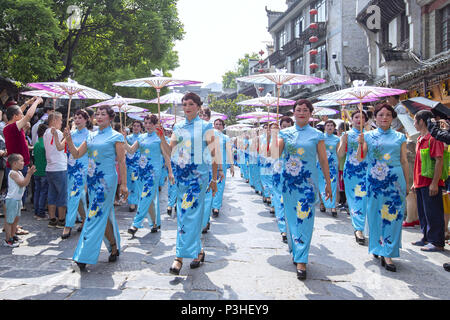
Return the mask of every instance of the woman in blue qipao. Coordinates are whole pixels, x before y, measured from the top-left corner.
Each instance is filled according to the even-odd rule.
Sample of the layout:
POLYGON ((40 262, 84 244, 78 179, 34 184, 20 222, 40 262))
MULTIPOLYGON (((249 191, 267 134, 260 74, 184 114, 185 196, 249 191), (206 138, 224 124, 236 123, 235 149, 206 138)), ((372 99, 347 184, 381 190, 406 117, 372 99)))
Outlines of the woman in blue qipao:
POLYGON ((361 121, 363 126, 368 119, 366 111, 362 111, 363 117, 361 118, 359 110, 351 114, 352 125, 352 129, 342 135, 338 150, 338 158, 346 157, 343 173, 345 192, 352 222, 356 242, 361 245, 365 245, 365 239, 363 232, 365 227, 367 203, 366 174, 368 165, 366 160, 359 162, 357 153, 359 144, 358 139, 360 132, 361 121))
MULTIPOLYGON (((338 177, 338 160, 337 151, 340 141, 339 137, 333 134, 336 128, 336 123, 332 120, 327 120, 325 123, 325 132, 324 134, 326 150, 328 160, 332 192, 333 198, 326 201, 323 201, 325 208, 330 209, 333 216, 336 217, 337 213, 336 209, 338 177)), ((321 170, 319 170, 319 188, 320 194, 323 200, 325 197, 325 179, 321 170)), ((317 163, 318 168, 320 169, 320 165, 321 164, 317 163)))
MULTIPOLYGON (((127 172, 127 187, 129 192, 128 201, 129 206, 129 211, 132 212, 136 211, 137 204, 139 203, 140 195, 138 188, 138 182, 139 162, 140 154, 138 150, 134 153, 127 152, 126 156, 127 172)), ((126 136, 126 140, 128 144, 133 145, 137 141, 139 136, 143 132, 143 127, 142 122, 138 120, 134 120, 132 124, 132 134, 126 136)))
POLYGON ((407 187, 409 176, 408 172, 409 168, 407 158, 406 139, 405 135, 390 128, 392 121, 397 115, 393 107, 387 104, 381 104, 376 107, 374 113, 378 129, 360 135, 359 140, 363 148, 363 154, 367 159, 368 165, 366 186, 367 190, 367 215, 370 233, 369 242, 369 252, 376 258, 381 257, 381 264, 389 271, 395 272, 396 268, 391 259, 398 257, 401 246, 401 233, 406 204, 405 200, 409 191, 407 187))
MULTIPOLYGON (((162 172, 163 158, 170 164, 170 160, 168 154, 164 153, 161 144, 161 140, 156 131, 156 126, 158 123, 158 119, 156 115, 147 115, 144 120, 144 127, 147 132, 140 135, 133 145, 125 144, 125 148, 128 152, 132 153, 139 150, 140 157, 138 161, 138 189, 140 192, 137 212, 134 218, 132 225, 127 231, 134 236, 138 229, 143 228, 143 223, 146 216, 152 232, 156 232, 160 227, 160 216, 158 203, 158 192, 160 177, 162 172), (150 209, 153 202, 155 202, 154 209, 155 217, 151 217, 150 209)), ((169 178, 174 184, 171 166, 169 164, 169 178)), ((165 140, 163 135, 162 140, 165 140)))
MULTIPOLYGON (((86 154, 82 157, 76 160, 69 151, 67 170, 68 174, 67 211, 64 232, 63 230, 62 239, 66 239, 70 237, 71 231, 75 224, 78 212, 84 222, 87 210, 86 197, 87 170, 88 166, 88 155, 86 154)), ((86 127, 89 121, 89 114, 81 109, 74 114, 74 122, 76 129, 71 132, 72 140, 75 146, 78 147, 88 138, 89 131, 86 127)), ((54 140, 58 148, 58 139, 54 140)), ((64 139, 60 144, 65 145, 64 139)))
MULTIPOLYGON (((271 202, 272 192, 271 188, 272 182, 272 174, 273 176, 272 167, 272 163, 271 159, 267 156, 268 154, 268 149, 267 147, 270 142, 270 132, 267 131, 267 124, 265 124, 262 133, 260 137, 259 162, 259 170, 262 188, 262 192, 263 202, 271 206, 271 202)), ((271 213, 275 213, 274 209, 271 209, 271 213)))
POLYGON ((259 127, 252 132, 252 137, 249 141, 249 167, 250 185, 255 189, 255 193, 262 194, 262 185, 260 176, 259 157, 260 139, 259 132, 259 127))
MULTIPOLYGON (((174 207, 176 211, 176 205, 177 195, 176 184, 173 184, 169 182, 168 185, 168 200, 167 213, 170 217, 172 214, 172 210, 174 207)), ((169 154, 173 175, 176 176, 175 171, 175 167, 173 161, 169 154)), ((168 140, 166 138, 167 143, 170 144, 170 136, 168 140)), ((173 131, 173 126, 176 124, 173 124, 170 133, 173 131)))
MULTIPOLYGON (((166 179, 169 175, 168 166, 166 165, 166 161, 164 157, 163 159, 162 172, 160 176, 159 187, 159 191, 161 191, 161 188, 164 186, 166 179)), ((164 138, 168 144, 169 142, 170 144, 170 138, 165 135, 164 134, 164 138)))
POLYGON ((212 205, 213 217, 217 217, 222 206, 223 197, 226 181, 226 174, 227 168, 230 168, 230 172, 233 178, 234 176, 234 170, 232 153, 231 148, 230 139, 227 135, 223 134, 225 127, 225 122, 221 119, 216 119, 214 122, 216 145, 220 151, 220 155, 218 154, 219 159, 221 159, 218 176, 222 176, 223 173, 223 178, 218 180, 218 190, 213 198, 212 205))
MULTIPOLYGON (((274 159, 270 158, 272 162, 273 173, 272 180, 272 203, 274 207, 275 211, 275 215, 277 222, 278 227, 282 237, 282 241, 285 243, 288 243, 287 235, 286 222, 284 210, 284 206, 282 194, 282 184, 281 182, 284 165, 283 158, 274 159)), ((294 122, 289 116, 285 116, 280 118, 280 126, 281 130, 288 128, 293 126, 294 122)))
POLYGON ((201 236, 205 197, 207 189, 211 188, 214 196, 217 191, 217 177, 218 161, 215 156, 214 149, 214 133, 211 123, 201 120, 198 115, 202 104, 200 97, 193 93, 186 93, 182 100, 186 120, 180 122, 175 125, 169 146, 164 139, 162 143, 168 154, 172 154, 175 166, 177 191, 179 196, 177 200, 177 226, 176 257, 170 269, 171 274, 179 275, 184 258, 194 258, 190 265, 191 268, 198 268, 205 258, 205 253, 202 247, 201 236), (207 158, 212 159, 212 180, 208 179, 211 165, 207 164, 207 158))
MULTIPOLYGON (((306 267, 314 226, 315 206, 319 199, 317 182, 319 173, 316 164, 318 158, 326 180, 326 194, 325 201, 332 198, 330 178, 323 133, 311 127, 308 122, 314 109, 311 103, 307 100, 301 99, 296 102, 293 109, 296 124, 292 127, 282 130, 278 135, 277 130, 273 130, 274 136, 271 145, 271 157, 277 159, 281 156, 284 161, 284 169, 282 173, 282 192, 288 235, 294 262, 297 266, 297 279, 302 280, 306 279, 306 267)), ((278 128, 278 124, 274 124, 274 128, 278 128)))
POLYGON ((115 218, 114 207, 114 200, 116 192, 118 179, 115 162, 117 158, 121 180, 119 188, 120 196, 126 200, 128 193, 126 182, 126 170, 124 136, 111 128, 111 122, 115 117, 114 111, 108 106, 97 107, 96 118, 99 129, 94 132, 90 132, 86 141, 77 148, 74 144, 69 130, 66 128, 64 133, 70 153, 77 159, 88 153, 88 160, 87 180, 89 200, 89 210, 73 258, 79 270, 84 270, 87 264, 96 264, 97 262, 103 240, 110 254, 108 262, 115 262, 120 252, 120 237, 118 225, 115 218))
POLYGON ((244 134, 243 140, 242 142, 243 160, 243 164, 242 166, 243 170, 243 174, 244 178, 246 181, 246 183, 249 183, 250 176, 249 173, 249 135, 247 131, 244 134))

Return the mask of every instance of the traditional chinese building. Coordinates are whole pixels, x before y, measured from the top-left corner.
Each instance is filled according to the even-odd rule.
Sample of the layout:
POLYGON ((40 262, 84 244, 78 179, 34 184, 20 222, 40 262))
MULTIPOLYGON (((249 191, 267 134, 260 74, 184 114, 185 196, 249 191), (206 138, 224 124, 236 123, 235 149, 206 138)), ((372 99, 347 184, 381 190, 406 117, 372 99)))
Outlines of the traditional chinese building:
POLYGON ((450 1, 446 0, 363 0, 358 3, 357 21, 366 34, 367 44, 367 49, 369 53, 369 72, 368 77, 377 86, 389 86, 407 90, 410 92, 400 98, 402 99, 417 96, 423 96, 443 103, 450 107, 450 99, 448 95, 450 64, 450 32, 449 28, 450 16, 450 1), (374 6, 379 7, 380 23, 378 27, 373 26, 374 6))
POLYGON ((354 72, 360 72, 364 75, 368 74, 368 55, 365 35, 356 22, 356 0, 287 0, 288 9, 284 12, 275 12, 266 9, 268 18, 268 30, 272 36, 274 44, 273 51, 269 56, 270 65, 280 69, 285 69, 292 73, 312 75, 328 80, 325 84, 310 86, 283 86, 282 91, 282 97, 292 99, 306 98, 314 100, 320 95, 341 89, 349 86, 354 72))

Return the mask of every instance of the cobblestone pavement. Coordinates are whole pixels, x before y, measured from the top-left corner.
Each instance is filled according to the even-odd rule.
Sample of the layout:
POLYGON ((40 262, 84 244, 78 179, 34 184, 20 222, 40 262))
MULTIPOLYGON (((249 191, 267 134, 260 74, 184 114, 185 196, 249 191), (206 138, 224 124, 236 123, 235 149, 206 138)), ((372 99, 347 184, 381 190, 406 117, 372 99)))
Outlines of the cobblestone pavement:
POLYGON ((403 247, 400 258, 394 260, 397 266, 397 273, 388 272, 380 266, 380 262, 368 254, 367 246, 359 246, 355 241, 349 216, 345 213, 339 213, 337 219, 316 209, 315 227, 308 266, 308 279, 304 282, 298 281, 286 244, 282 243, 275 219, 260 197, 240 178, 238 169, 236 177, 228 177, 224 205, 218 218, 213 218, 210 232, 202 236, 207 256, 204 265, 197 269, 189 269, 190 258, 185 260, 180 276, 169 275, 168 270, 174 258, 176 237, 176 220, 166 214, 167 194, 166 185, 161 194, 162 231, 151 234, 149 229, 140 229, 133 240, 127 231, 135 214, 128 212, 128 207, 116 208, 116 215, 121 232, 122 251, 117 263, 108 263, 108 254, 104 245, 97 264, 88 266, 88 272, 80 274, 73 271, 71 259, 80 234, 75 232, 68 240, 61 240, 62 229, 49 229, 46 221, 36 221, 30 212, 23 212, 20 223, 31 233, 22 237, 25 241, 17 248, 0 247, 0 299, 47 299, 68 300, 91 299, 164 299, 192 299, 196 300, 219 299, 433 299, 449 299, 450 273, 444 271, 442 264, 450 261, 450 256, 447 244, 445 253, 426 253, 411 245, 412 241, 420 239, 419 228, 403 230, 403 247))

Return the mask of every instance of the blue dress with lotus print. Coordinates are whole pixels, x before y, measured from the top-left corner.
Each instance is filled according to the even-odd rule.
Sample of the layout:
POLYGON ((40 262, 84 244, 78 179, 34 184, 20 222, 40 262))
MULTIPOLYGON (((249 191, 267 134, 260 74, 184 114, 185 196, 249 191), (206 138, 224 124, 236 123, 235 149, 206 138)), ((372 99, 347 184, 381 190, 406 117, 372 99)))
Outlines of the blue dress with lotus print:
POLYGON ((174 133, 177 143, 172 152, 175 168, 177 191, 178 196, 177 203, 177 229, 176 256, 180 258, 197 258, 202 248, 201 237, 206 191, 209 185, 210 179, 209 173, 211 165, 208 161, 210 154, 205 135, 209 130, 213 130, 212 124, 202 120, 197 115, 194 119, 181 121, 174 126, 174 133))
MULTIPOLYGON (((161 141, 156 132, 141 134, 138 139, 140 157, 138 162, 139 172, 138 187, 141 194, 136 213, 132 226, 136 228, 143 228, 143 222, 146 217, 150 228, 154 226, 153 222, 148 211, 153 201, 158 200, 157 195, 159 191, 159 182, 162 171, 163 157, 161 150, 161 141)), ((160 216, 159 207, 155 201, 156 226, 160 226, 160 216)))
POLYGON ((262 149, 267 149, 267 135, 265 132, 260 138, 260 152, 259 156, 260 162, 259 160, 260 175, 261 183, 263 191, 263 197, 269 198, 272 194, 271 186, 272 182, 272 164, 271 159, 265 156, 267 152, 266 150, 261 150, 262 149))
POLYGON ((89 200, 89 210, 73 258, 77 262, 96 265, 103 240, 109 252, 111 252, 111 244, 104 235, 108 220, 111 222, 118 251, 120 252, 120 237, 118 225, 115 218, 114 203, 118 180, 115 162, 116 158, 116 143, 125 141, 123 135, 108 126, 104 129, 89 133, 86 141, 87 145, 88 160, 87 181, 89 200))
POLYGON ((281 182, 284 164, 283 158, 276 159, 276 160, 269 158, 272 162, 272 169, 273 173, 272 180, 272 203, 274 207, 277 223, 280 233, 286 233, 286 222, 284 210, 284 206, 282 194, 282 184, 281 182))
POLYGON ((317 159, 317 146, 319 142, 324 140, 323 133, 309 125, 300 128, 296 123, 294 126, 281 130, 279 136, 284 142, 284 147, 282 156, 284 160, 284 169, 282 173, 282 195, 284 203, 284 208, 287 226, 288 240, 293 257, 295 263, 307 263, 314 224, 315 209, 315 205, 318 201, 318 188, 317 184, 319 173, 316 163, 317 159))
POLYGON ((369 244, 369 253, 392 258, 399 257, 399 253, 401 246, 401 240, 402 224, 405 211, 406 183, 401 163, 401 145, 407 141, 405 135, 391 129, 385 130, 378 128, 365 134, 365 138, 368 148, 368 153, 367 157, 368 167, 366 178, 367 194, 367 215, 370 233, 369 244))
POLYGON ((222 205, 224 191, 226 182, 227 168, 229 167, 229 163, 227 163, 227 149, 226 151, 227 146, 230 142, 230 138, 226 135, 219 131, 215 130, 215 139, 219 139, 219 143, 221 150, 222 162, 222 166, 224 177, 217 185, 218 190, 213 198, 212 205, 212 209, 221 209, 222 205))
MULTIPOLYGON (((72 155, 68 151, 68 162, 67 166, 68 178, 67 207, 66 221, 65 226, 70 228, 74 227, 78 211, 79 204, 81 199, 85 214, 87 212, 86 193, 85 188, 87 180, 88 156, 87 154, 78 159, 74 159, 72 155)), ((86 128, 79 130, 73 130, 71 133, 73 143, 78 148, 87 138, 90 131, 86 128)))
MULTIPOLYGON (((138 205, 140 197, 140 193, 138 189, 138 181, 139 173, 138 175, 139 167, 139 162, 140 154, 138 149, 135 153, 131 154, 127 152, 126 154, 127 176, 127 186, 129 194, 128 197, 128 204, 133 205, 138 205)), ((132 134, 127 136, 127 141, 129 145, 132 145, 138 140, 139 134, 132 134)))
POLYGON ((326 196, 325 190, 326 184, 325 178, 322 171, 320 167, 320 163, 318 161, 317 165, 319 169, 319 190, 325 207, 329 209, 335 208, 338 180, 338 158, 336 149, 338 144, 339 144, 340 140, 336 135, 324 133, 325 143, 327 156, 329 167, 332 195, 332 199, 325 200, 326 196))
POLYGON ((358 146, 358 138, 361 132, 357 129, 353 128, 348 132, 347 155, 344 166, 343 175, 346 195, 353 227, 355 231, 363 231, 365 226, 366 216, 367 197, 366 182, 367 162, 365 157, 363 161, 359 162, 357 158, 358 146))

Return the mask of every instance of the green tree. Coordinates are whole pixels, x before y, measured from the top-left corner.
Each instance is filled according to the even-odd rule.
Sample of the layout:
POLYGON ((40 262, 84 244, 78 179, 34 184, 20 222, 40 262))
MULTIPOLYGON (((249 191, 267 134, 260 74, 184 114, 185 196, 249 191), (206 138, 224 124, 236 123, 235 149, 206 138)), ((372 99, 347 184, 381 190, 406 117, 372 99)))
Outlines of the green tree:
POLYGON ((83 84, 113 95, 116 91, 120 94, 147 98, 155 96, 154 90, 114 87, 114 82, 140 77, 150 76, 151 69, 174 70, 178 65, 178 57, 174 49, 174 41, 182 39, 184 33, 182 24, 179 20, 176 6, 177 0, 0 0, 0 58, 1 72, 8 76, 23 82, 36 81, 63 81, 69 76, 83 84), (72 4, 80 8, 79 28, 69 29, 67 24, 68 20, 74 14, 66 11, 72 4))
POLYGON ((224 90, 225 89, 235 89, 237 88, 237 84, 235 79, 239 77, 247 76, 249 72, 249 60, 252 59, 258 59, 259 57, 257 53, 253 53, 251 54, 247 54, 242 58, 238 60, 237 65, 235 70, 226 72, 222 77, 222 82, 224 90))
POLYGON ((251 106, 245 106, 236 104, 245 100, 251 99, 253 98, 242 94, 240 94, 234 99, 228 99, 226 100, 218 99, 212 95, 208 95, 209 106, 211 110, 227 115, 228 117, 226 121, 226 125, 236 124, 239 119, 235 117, 244 113, 251 112, 255 110, 255 108, 251 106))

